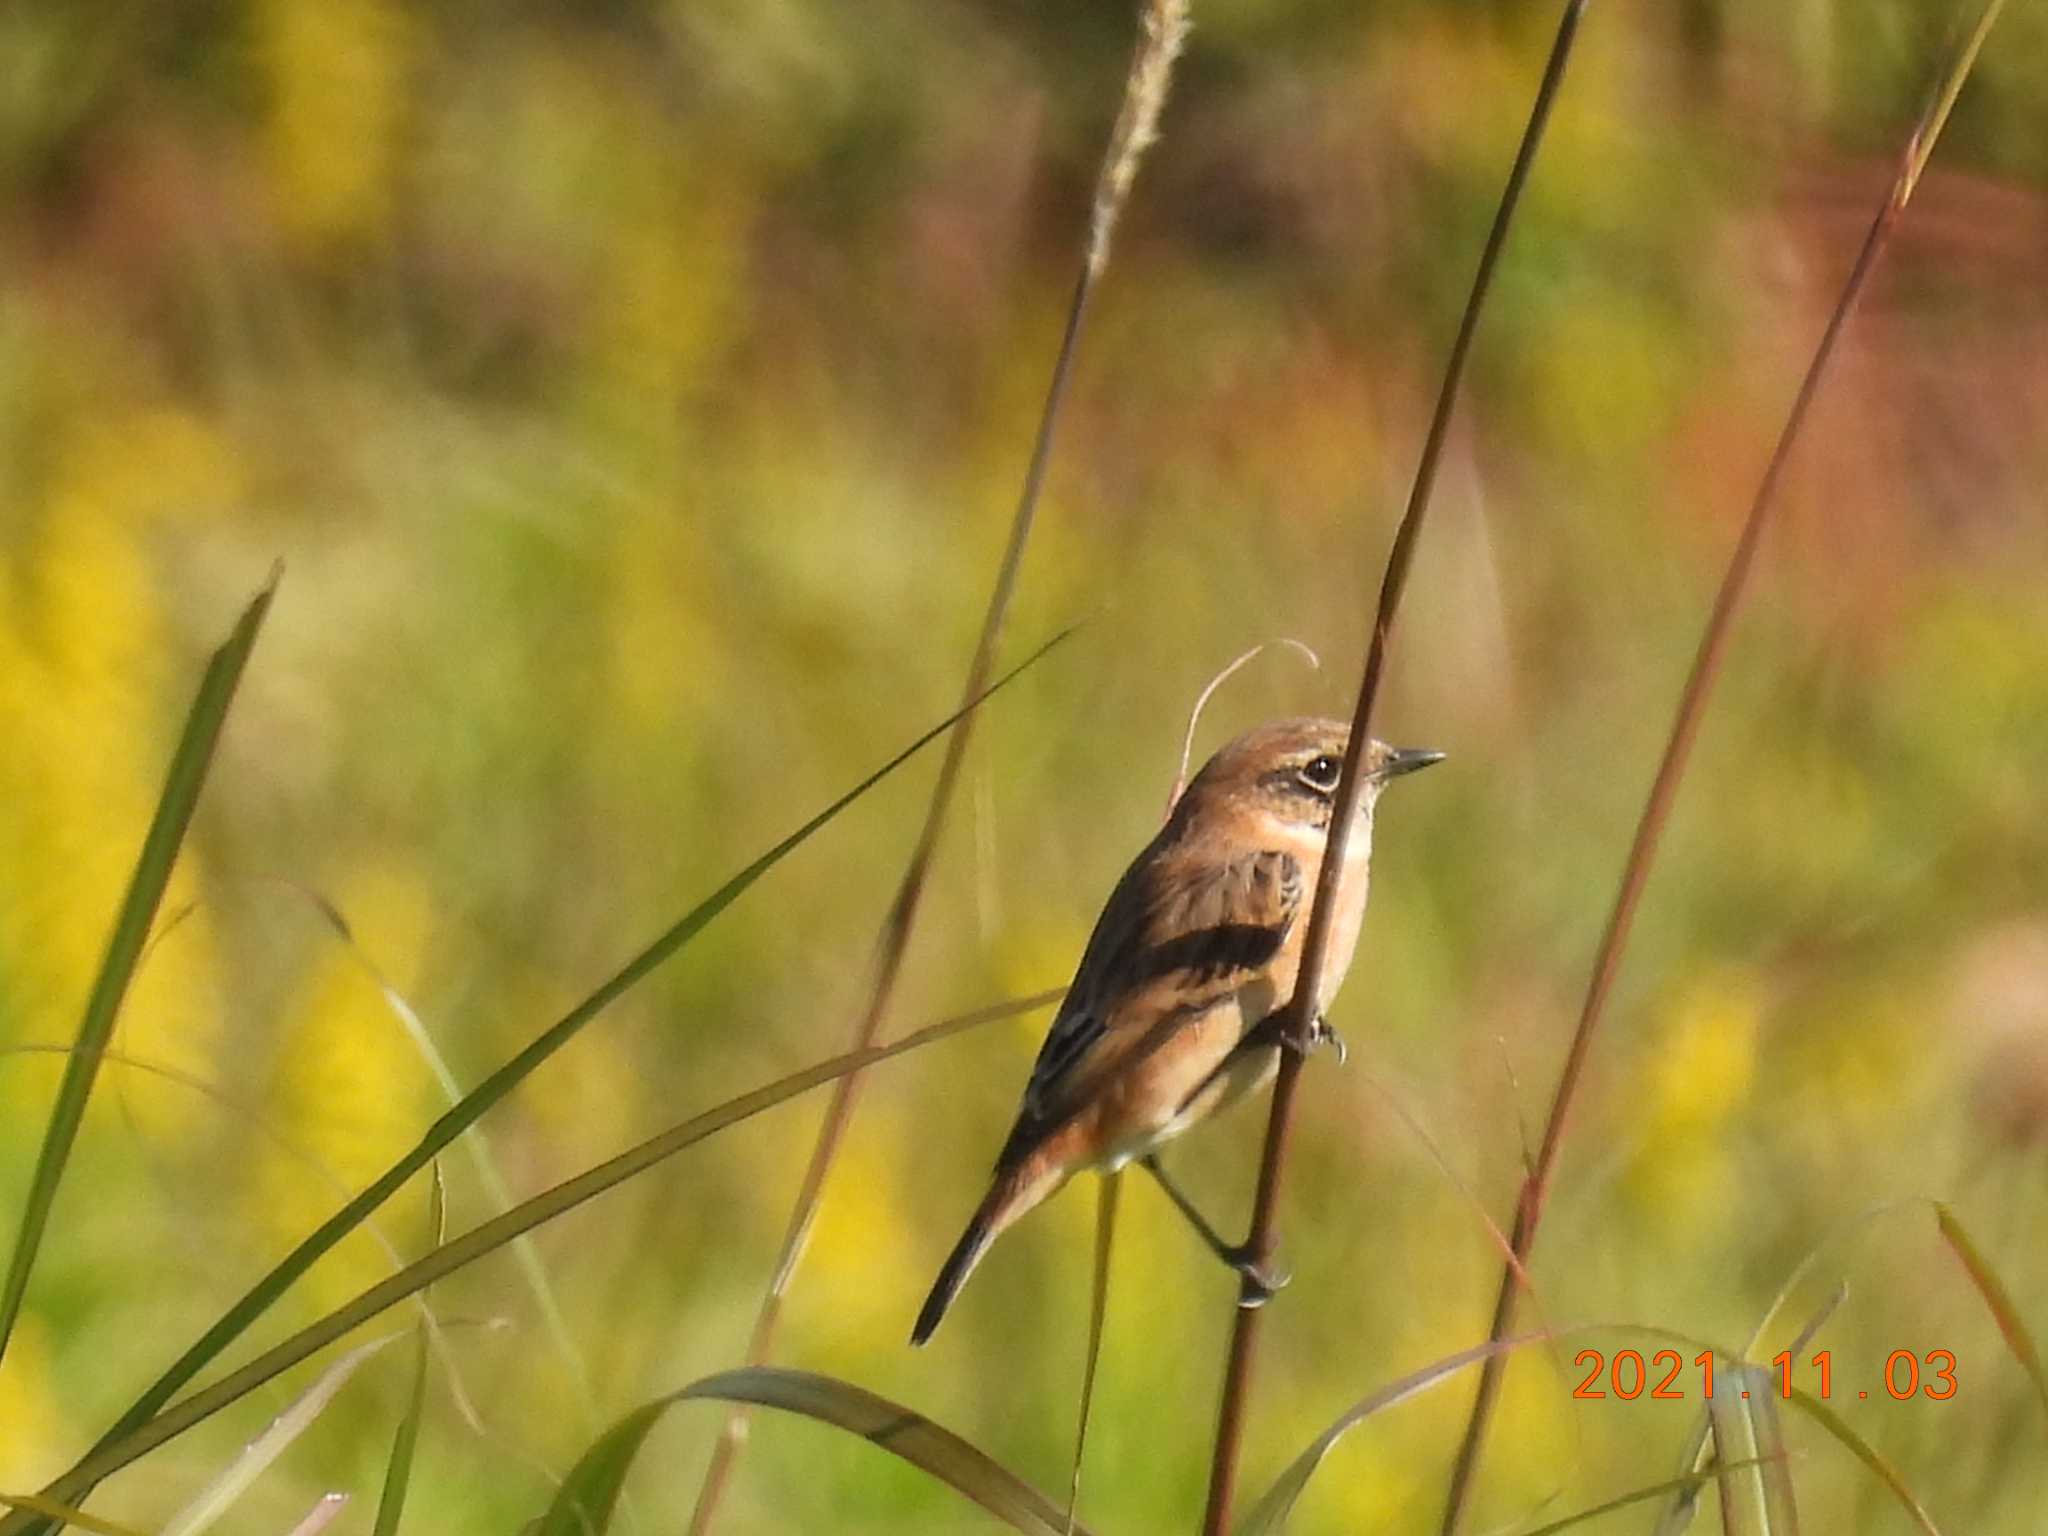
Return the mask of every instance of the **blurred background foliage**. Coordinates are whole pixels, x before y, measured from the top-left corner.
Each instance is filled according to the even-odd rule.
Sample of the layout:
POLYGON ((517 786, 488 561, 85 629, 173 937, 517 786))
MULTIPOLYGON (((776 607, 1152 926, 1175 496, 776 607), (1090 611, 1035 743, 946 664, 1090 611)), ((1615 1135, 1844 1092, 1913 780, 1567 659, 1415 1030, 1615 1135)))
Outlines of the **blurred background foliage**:
MULTIPOLYGON (((0 1030, 10 1049, 68 1041, 199 662, 276 555, 288 569, 166 910, 90 1115, 0 1388, 0 1487, 27 1488, 61 1467, 260 1270, 413 1140, 440 1100, 364 962, 391 978, 473 1083, 714 883, 951 706, 1014 500, 1132 30, 1126 8, 1087 0, 523 0, 30 0, 0 9, 0 1030)), ((1934 0, 1628 1, 1594 8, 1496 296, 1397 649, 1384 733, 1452 753, 1383 817, 1373 920, 1337 1016, 1353 1058, 1312 1067, 1283 1231, 1297 1280, 1272 1317, 1246 1476, 1254 1489, 1356 1396, 1482 1335, 1509 1204, 1712 581, 1952 19, 1934 0)), ((1598 1050, 1536 1262, 1542 1320, 1642 1320, 1737 1343, 1802 1254, 1874 1203, 1951 1196, 2038 1328, 2048 1323, 2047 437, 2048 12, 2016 6, 1994 37, 1811 425, 1598 1050)), ((1442 355, 1556 15, 1528 0, 1210 0, 1100 293, 1010 632, 1019 646, 1082 615, 1087 629, 985 715, 895 1016, 898 1027, 1065 981, 1104 892, 1157 818, 1192 695, 1233 654, 1283 633, 1322 650, 1320 676, 1276 651, 1220 694, 1202 743, 1290 710, 1343 711, 1442 355)), ((918 1298, 977 1192, 1045 1020, 1038 1016, 893 1063, 870 1082, 789 1310, 781 1355, 911 1402, 1047 1488, 1063 1487, 1084 1335, 1091 1196, 1077 1188, 1004 1241, 928 1352, 902 1343, 918 1298)), ((416 1529, 501 1532, 534 1513, 599 1422, 737 1357, 816 1122, 813 1100, 737 1129, 538 1235, 591 1383, 587 1402, 505 1255, 435 1292, 443 1313, 509 1324, 453 1335, 479 1433, 436 1379, 414 1497, 416 1529)), ((529 1193, 673 1119, 842 1048, 931 759, 814 842, 485 1122, 514 1193, 529 1193)), ((1790 1310, 1852 1285, 1828 1331, 1839 1406, 1955 1529, 2034 1532, 2048 1489, 2038 1408, 1922 1205, 1853 1226, 1790 1310), (1954 1401, 1855 1401, 1895 1347, 1956 1353, 1954 1401)), ((1189 1528, 1198 1507, 1228 1313, 1228 1283, 1147 1188, 1126 1199, 1084 1513, 1104 1532, 1189 1528)), ((1514 1365, 1478 1512, 1486 1529, 1670 1475, 1692 1404, 1570 1403, 1570 1360, 1529 1351, 1514 1365)), ((757 1423, 726 1530, 980 1530, 958 1498, 855 1442, 772 1417, 757 1423)), ((1431 1530, 1468 1386, 1378 1419, 1339 1450, 1302 1509, 1303 1531, 1431 1530)), ((238 1514, 247 1530, 286 1529, 322 1489, 374 1490, 406 1386, 397 1351, 360 1378, 238 1514)), ((191 1494, 287 1397, 281 1387, 116 1478, 98 1508, 149 1525, 191 1494)), ((61 1060, 27 1051, 0 1062, 0 1193, 18 1210, 61 1060)), ((1813 1529, 1905 1529, 1865 1474, 1794 1426, 1813 1529)), ((672 1415, 635 1480, 647 1524, 675 1527, 719 1422, 704 1406, 672 1415)), ((1240 1114, 1175 1155, 1213 1205, 1243 1207, 1259 1116, 1240 1114)), ((258 1333, 304 1322, 389 1266, 361 1237, 325 1262, 258 1333)), ((455 1228, 490 1209, 462 1157, 447 1161, 455 1228)), ((380 1218, 402 1253, 426 1242, 425 1192, 380 1218)))

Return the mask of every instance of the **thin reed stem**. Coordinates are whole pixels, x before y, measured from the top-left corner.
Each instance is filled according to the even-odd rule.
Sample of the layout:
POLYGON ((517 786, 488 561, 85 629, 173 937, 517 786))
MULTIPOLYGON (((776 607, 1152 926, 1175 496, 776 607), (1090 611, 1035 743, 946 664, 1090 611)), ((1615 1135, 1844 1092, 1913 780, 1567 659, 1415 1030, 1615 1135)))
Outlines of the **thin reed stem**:
POLYGON ((1084 1461, 1107 1310, 1110 1272, 1122 1175, 1109 1172, 1099 1182, 1089 1325, 1084 1355, 1084 1371, 1069 1482, 1065 1529, 1068 1536, 1075 1532, 1084 1461))
MULTIPOLYGON (((1310 1008, 1327 955, 1334 912, 1333 892, 1344 863, 1361 784, 1359 773, 1391 637, 1434 486, 1478 321, 1565 71, 1586 0, 1567 0, 1537 94, 1480 260, 1446 368, 1408 503, 1390 550, 1352 722, 1351 741, 1332 810, 1330 833, 1312 902, 1294 994, 1285 1006, 1284 1039, 1258 1177, 1249 1242, 1261 1270, 1272 1255, 1274 1215, 1287 1153, 1295 1093, 1308 1042, 1310 1008)), ((1203 1529, 1205 1536, 1221 1536, 1228 1524, 1262 1308, 1240 1305, 1236 1312, 1221 1401, 1203 1529)), ((1239 1301, 1250 1300, 1248 1279, 1239 1301)))
MULTIPOLYGON (((1106 266, 1114 228, 1146 149, 1156 138, 1158 120, 1187 27, 1187 0, 1145 0, 1140 12, 1141 38, 1097 184, 1088 236, 1017 504, 963 689, 964 700, 979 696, 991 674, 1044 484, 1057 426, 1095 284, 1106 266)), ((851 1038, 851 1050, 868 1050, 881 1036, 933 860, 971 739, 973 716, 968 714, 951 732, 920 831, 878 936, 872 986, 851 1038)), ((771 1357, 784 1299, 806 1250, 826 1182, 852 1118, 863 1077, 855 1072, 835 1083, 749 1338, 746 1364, 763 1365, 771 1357)), ((703 1536, 712 1528, 744 1439, 746 1411, 736 1407, 729 1415, 711 1458, 688 1528, 689 1536, 703 1536)))
MULTIPOLYGON (((1503 1268, 1488 1338, 1500 1339, 1511 1330, 1520 1293, 1518 1272, 1527 1266, 1595 1029, 1607 1005, 1662 833, 1725 655, 1727 641, 1789 460, 1843 331, 1898 218, 1907 206, 1946 118, 2004 0, 1988 0, 1973 30, 1939 80, 1901 155, 1897 173, 1872 221, 1792 403, 1720 583, 1622 872, 1618 892, 1593 963, 1588 988, 1556 1088, 1535 1163, 1523 1180, 1511 1239, 1515 1259, 1503 1268)), ((1455 1536, 1499 1392, 1502 1372, 1498 1356, 1487 1360, 1453 1471, 1440 1531, 1455 1536)))

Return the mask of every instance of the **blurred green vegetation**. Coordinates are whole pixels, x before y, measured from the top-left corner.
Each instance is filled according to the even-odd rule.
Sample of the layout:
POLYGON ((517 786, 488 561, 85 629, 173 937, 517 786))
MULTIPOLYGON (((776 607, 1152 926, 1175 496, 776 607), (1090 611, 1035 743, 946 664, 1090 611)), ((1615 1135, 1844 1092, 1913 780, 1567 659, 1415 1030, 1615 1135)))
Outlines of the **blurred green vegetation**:
MULTIPOLYGON (((214 1085, 219 1098, 116 1063, 103 1076, 0 1382, 0 1489, 30 1488, 64 1465, 261 1270, 413 1140, 441 1101, 363 958, 417 1006, 465 1083, 485 1074, 707 889, 952 705, 1016 492, 1131 34, 1120 6, 986 0, 478 4, 478 0, 26 0, 0 24, 0 1041, 69 1041, 198 664, 277 554, 288 570, 188 848, 115 1048, 214 1085)), ((1769 1350, 1844 1276, 1851 1295, 1827 1327, 1840 1406, 1954 1530, 2034 1532, 2048 1491, 2039 1408, 1918 1196, 1951 1197, 2036 1327, 2048 1327, 2048 837, 2039 784, 2048 749, 2046 18, 2016 6, 1993 38, 1811 425, 1595 1057, 1537 1259, 1533 1319, 1645 1321, 1738 1343, 1803 1253, 1850 1223, 1769 1350), (1897 1347, 1957 1355, 1952 1402, 1855 1401, 1897 1347)), ((1718 566, 1951 20, 1932 0, 1753 6, 1595 7, 1489 318, 1396 654, 1383 732, 1453 754, 1382 818, 1374 912, 1338 1018, 1352 1066, 1312 1066, 1282 1231, 1297 1280, 1271 1318, 1246 1471, 1255 1490, 1351 1400, 1483 1334, 1507 1209, 1718 566)), ((1019 646, 1080 615, 1084 634, 990 707, 912 949, 898 1027, 1065 981, 1102 896, 1158 815, 1192 696, 1231 655, 1283 633, 1323 652, 1321 676, 1275 652, 1218 696, 1204 744, 1280 712, 1343 710, 1443 352, 1555 18, 1551 5, 1460 0, 1375 6, 1198 4, 1194 40, 1097 303, 1010 632, 1019 646)), ((902 1339, 1006 1125, 1044 1018, 1014 1021, 880 1069, 868 1087, 788 1311, 780 1357, 915 1404, 1047 1490, 1063 1487, 1083 1347, 1092 1202, 1084 1185, 1005 1238, 930 1351, 902 1339)), ((738 1357, 816 1121, 810 1100, 729 1133, 537 1236, 592 1382, 591 1417, 507 1255, 436 1290, 440 1311, 511 1325, 453 1335, 478 1434, 436 1375, 413 1483, 414 1529, 496 1532, 532 1516, 602 1421, 738 1357)), ((921 812, 929 761, 832 827, 484 1123, 515 1194, 530 1193, 672 1120, 843 1048, 882 909, 921 812)), ((1126 1198, 1083 1512, 1103 1532, 1189 1528, 1206 1464, 1230 1286, 1148 1189, 1126 1198)), ((1570 1403, 1571 1362, 1529 1351, 1512 1368, 1477 1511, 1484 1528, 1670 1476, 1694 1403, 1570 1403)), ((979 1530, 958 1498, 850 1439, 768 1418, 756 1425, 725 1530, 979 1530)), ((1467 1388, 1447 1388, 1354 1434, 1303 1502, 1301 1531, 1432 1530, 1467 1388)), ((355 1490, 364 1522, 408 1385, 399 1350, 366 1371, 238 1512, 239 1530, 287 1529, 324 1489, 355 1490)), ((110 1482, 96 1509, 147 1526, 188 1498, 290 1394, 279 1387, 110 1482)), ((62 1061, 30 1052, 0 1061, 0 1212, 18 1211, 62 1061)), ((1902 1515, 1835 1446, 1792 1426, 1812 1529, 1903 1530, 1902 1515)), ((694 1495, 718 1410, 687 1406, 658 1431, 633 1498, 665 1527, 694 1495)), ((1174 1153, 1214 1206, 1245 1203, 1258 1116, 1239 1114, 1174 1153)), ((352 1239, 257 1333, 271 1339, 386 1271, 381 1250, 352 1239)), ((448 1160, 452 1229, 489 1213, 473 1168, 448 1160)), ((402 1253, 425 1242, 425 1191, 380 1220, 402 1253)))

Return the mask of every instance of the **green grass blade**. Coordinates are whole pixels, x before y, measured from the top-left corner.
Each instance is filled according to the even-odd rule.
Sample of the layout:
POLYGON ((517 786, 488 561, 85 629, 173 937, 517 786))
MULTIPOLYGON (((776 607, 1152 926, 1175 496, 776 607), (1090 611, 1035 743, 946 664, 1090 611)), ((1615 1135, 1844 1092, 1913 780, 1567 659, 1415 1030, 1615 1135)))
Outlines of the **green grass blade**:
POLYGON ((1939 1530, 1926 1510, 1893 1466, 1826 1404, 1795 1386, 1789 1400, 1812 1418, 1854 1455, 1888 1488, 1925 1536, 1940 1536, 1939 1530))
MULTIPOLYGON (((373 985, 423 1061, 450 1106, 459 1105, 464 1092, 423 1019, 356 938, 352 928, 335 905, 317 892, 293 884, 290 888, 304 896, 373 985)), ((514 1244, 514 1258, 534 1299, 544 1329, 564 1363, 586 1431, 595 1431, 598 1421, 587 1365, 573 1337, 537 1247, 524 1237, 514 1244)), ((486 1194, 498 1212, 509 1209, 515 1203, 482 1126, 472 1124, 461 1138, 486 1194)), ((443 1236, 437 1220, 435 1242, 443 1236)))
MULTIPOLYGON (((1591 1335, 1620 1334, 1680 1345, 1688 1351, 1711 1350, 1719 1361, 1731 1359, 1723 1347, 1692 1335, 1657 1326, 1618 1322, 1586 1324, 1559 1330, 1541 1330, 1481 1344, 1433 1362, 1381 1388, 1348 1408, 1291 1463, 1250 1513, 1235 1528, 1236 1536, 1276 1536, 1285 1529, 1294 1506, 1323 1459, 1351 1429, 1382 1411, 1408 1401, 1467 1368, 1536 1343, 1560 1343, 1591 1335)), ((1690 1487, 1708 1474, 1697 1470, 1658 1485, 1642 1497, 1690 1487)))
POLYGON ((274 571, 270 581, 245 609, 229 637, 212 656, 188 715, 91 992, 45 1133, 9 1268, 0 1291, 0 1358, 5 1356, 54 1201, 123 998, 144 948, 207 775, 232 699, 273 597, 279 573, 274 571))
MULTIPOLYGON (((373 1536, 396 1536, 405 1503, 424 1410, 426 1381, 431 1341, 428 1312, 416 1327, 415 1350, 407 1405, 396 1429, 373 1528, 373 1536)), ((429 1220, 434 1245, 438 1247, 445 1241, 445 1188, 439 1161, 433 1165, 429 1220)))
POLYGON ((909 1409, 844 1381, 811 1373, 773 1367, 753 1367, 716 1374, 641 1406, 600 1437, 569 1474, 538 1530, 539 1536, 601 1536, 606 1531, 623 1482, 648 1432, 671 1405, 686 1400, 707 1400, 787 1411, 858 1435, 943 1482, 1018 1531, 1034 1536, 1061 1536, 1068 1528, 1064 1513, 1034 1489, 964 1439, 909 1409))
MULTIPOLYGON (((1576 1526, 1587 1523, 1634 1504, 1660 1499, 1692 1489, 1715 1477, 1713 1470, 1686 1474, 1639 1488, 1563 1518, 1531 1529, 1518 1531, 1515 1536, 1552 1536, 1576 1526)), ((1729 1470, 1744 1470, 1760 1464, 1760 1460, 1744 1460, 1730 1464, 1729 1470)))
POLYGON ((831 1058, 697 1115, 469 1230, 232 1372, 131 1431, 96 1448, 45 1492, 75 1504, 70 1488, 92 1485, 229 1405, 426 1286, 509 1244, 512 1240, 718 1132, 828 1082, 974 1028, 1048 1005, 1063 994, 1057 989, 990 1006, 927 1026, 888 1044, 831 1058))
POLYGON ((1084 1368, 1069 1481, 1066 1518, 1069 1535, 1075 1529, 1086 1448, 1106 1320, 1112 1258, 1122 1175, 1111 1171, 1098 1181, 1097 1219, 1091 1292, 1090 1318, 1084 1354, 1084 1368))
POLYGON ((36 1495, 20 1494, 0 1494, 0 1504, 60 1521, 97 1536, 146 1536, 136 1528, 116 1523, 36 1495))
POLYGON ((1479 1345, 1441 1359, 1395 1381, 1355 1403, 1293 1461, 1237 1527, 1238 1536, 1277 1536, 1285 1529, 1293 1509, 1320 1464, 1345 1434, 1372 1416, 1416 1396, 1473 1365, 1532 1343, 1557 1337, 1544 1331, 1479 1345))
POLYGON ((2031 1380, 2043 1406, 2048 1412, 2048 1375, 2045 1375, 2039 1350, 2010 1293, 1948 1205, 1938 1202, 1935 1207, 1940 1232, 1957 1256, 1994 1317, 2008 1348, 2031 1380))
POLYGON ((423 1414, 429 1350, 429 1333, 423 1321, 415 1330, 415 1348, 408 1404, 395 1433, 373 1529, 373 1536, 395 1536, 403 1512, 423 1414))
MULTIPOLYGON (((1073 633, 1071 627, 1056 634, 996 680, 975 699, 936 724, 693 907, 608 980, 439 1117, 413 1148, 305 1239, 235 1303, 149 1387, 73 1470, 51 1485, 56 1497, 77 1503, 92 1486, 84 1472, 104 1451, 150 1422, 179 1389, 210 1363, 321 1257, 352 1232, 421 1169, 619 997, 661 965, 776 864, 968 713, 1008 684, 1073 633)), ((15 1514, 0 1522, 0 1536, 18 1536, 55 1529, 45 1522, 15 1514)))
POLYGON ((535 1536, 601 1536, 608 1531, 627 1474, 647 1435, 676 1399, 661 1397, 639 1406, 600 1436, 566 1476, 546 1514, 533 1530, 535 1536))

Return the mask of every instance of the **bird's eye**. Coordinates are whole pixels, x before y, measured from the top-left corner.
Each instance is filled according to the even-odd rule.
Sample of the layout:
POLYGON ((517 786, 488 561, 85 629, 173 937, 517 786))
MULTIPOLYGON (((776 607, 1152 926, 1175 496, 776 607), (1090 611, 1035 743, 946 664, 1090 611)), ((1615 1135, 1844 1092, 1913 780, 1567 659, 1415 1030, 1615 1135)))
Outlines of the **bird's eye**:
POLYGON ((1319 755, 1300 768, 1298 777, 1308 787, 1320 793, 1329 793, 1335 789, 1341 773, 1341 763, 1338 758, 1328 755, 1319 755))

